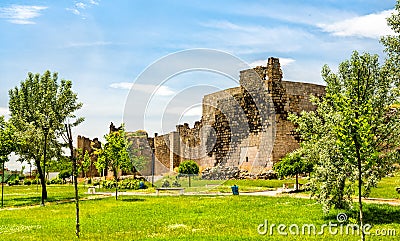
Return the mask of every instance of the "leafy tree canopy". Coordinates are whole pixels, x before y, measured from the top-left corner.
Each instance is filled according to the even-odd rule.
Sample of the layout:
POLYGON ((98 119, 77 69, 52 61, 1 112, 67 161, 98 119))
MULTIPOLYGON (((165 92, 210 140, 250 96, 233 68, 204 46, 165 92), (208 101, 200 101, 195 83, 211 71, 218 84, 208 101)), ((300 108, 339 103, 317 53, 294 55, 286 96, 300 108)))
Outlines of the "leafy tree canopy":
POLYGON ((197 163, 195 161, 191 160, 187 160, 185 161, 184 161, 179 165, 178 172, 182 174, 198 174, 199 172, 199 167, 197 163))

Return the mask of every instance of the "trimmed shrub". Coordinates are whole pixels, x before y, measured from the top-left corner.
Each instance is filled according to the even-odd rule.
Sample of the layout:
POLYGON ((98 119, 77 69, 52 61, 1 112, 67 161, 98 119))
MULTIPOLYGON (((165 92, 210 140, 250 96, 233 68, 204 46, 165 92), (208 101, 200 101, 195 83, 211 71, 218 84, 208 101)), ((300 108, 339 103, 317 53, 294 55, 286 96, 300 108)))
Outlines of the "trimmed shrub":
POLYGON ((180 174, 198 174, 199 172, 199 168, 198 164, 194 161, 192 160, 188 160, 183 162, 182 162, 179 166, 178 170, 180 174))

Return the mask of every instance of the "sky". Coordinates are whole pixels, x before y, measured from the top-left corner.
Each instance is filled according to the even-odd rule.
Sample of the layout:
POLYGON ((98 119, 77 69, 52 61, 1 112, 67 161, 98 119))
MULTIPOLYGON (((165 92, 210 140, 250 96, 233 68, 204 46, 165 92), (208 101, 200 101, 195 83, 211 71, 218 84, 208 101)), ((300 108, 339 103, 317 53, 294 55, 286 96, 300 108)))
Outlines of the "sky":
POLYGON ((164 58, 186 50, 201 49, 219 51, 238 58, 250 66, 265 65, 268 57, 279 57, 285 80, 321 84, 325 84, 320 76, 321 67, 327 63, 333 70, 355 50, 377 54, 384 58, 383 48, 379 41, 380 37, 392 33, 386 24, 386 19, 394 9, 395 0, 329 0, 321 1, 315 0, 303 1, 289 0, 247 1, 243 0, 161 1, 101 0, 61 1, 15 1, 1 0, 0 5, 0 115, 8 116, 8 90, 15 87, 26 78, 28 72, 42 73, 46 70, 58 72, 60 78, 71 80, 83 107, 76 115, 85 117, 85 122, 73 130, 74 134, 103 139, 111 122, 118 125, 124 122, 124 113, 130 89, 135 81, 142 79, 132 94, 153 91, 151 99, 135 102, 131 108, 137 105, 149 107, 153 116, 168 116, 172 119, 166 127, 148 119, 143 127, 150 133, 166 133, 174 129, 174 125, 189 122, 190 126, 201 117, 201 99, 203 95, 239 85, 237 81, 215 72, 199 71, 188 71, 177 74, 154 86, 150 79, 141 78, 145 72, 164 58), (179 108, 170 108, 166 115, 164 105, 171 102, 180 103, 179 108))

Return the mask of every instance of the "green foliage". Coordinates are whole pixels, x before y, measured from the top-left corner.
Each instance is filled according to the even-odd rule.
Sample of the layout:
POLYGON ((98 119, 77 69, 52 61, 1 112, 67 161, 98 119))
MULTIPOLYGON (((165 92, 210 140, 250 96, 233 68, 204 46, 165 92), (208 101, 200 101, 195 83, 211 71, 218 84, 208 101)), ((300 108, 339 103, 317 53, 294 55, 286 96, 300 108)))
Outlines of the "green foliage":
POLYGON ((124 128, 122 128, 118 131, 110 133, 105 136, 106 142, 102 150, 98 152, 99 155, 96 167, 101 168, 100 170, 108 166, 112 169, 114 175, 115 181, 118 181, 118 174, 120 170, 128 171, 132 170, 132 163, 129 154, 128 149, 130 144, 127 140, 126 135, 124 128))
POLYGON ((364 192, 362 196, 368 196, 371 188, 376 186, 379 180, 389 173, 398 156, 397 149, 399 145, 400 127, 400 113, 389 108, 399 98, 398 81, 385 66, 379 66, 378 56, 367 54, 360 55, 355 51, 350 59, 340 64, 338 74, 333 73, 326 65, 322 71, 322 76, 326 83, 326 96, 320 100, 316 98, 311 99, 317 107, 316 112, 303 113, 299 116, 292 115, 288 118, 296 124, 303 140, 302 149, 306 158, 317 164, 315 171, 312 177, 312 192, 324 205, 324 210, 328 211, 331 207, 342 208, 351 203, 351 195, 355 193, 354 187, 358 180, 358 164, 361 163, 362 183, 364 192))
POLYGON ((277 172, 280 177, 283 177, 292 176, 305 173, 309 173, 312 171, 313 165, 312 163, 308 162, 304 159, 299 151, 295 151, 295 152, 288 153, 281 161, 274 165, 273 169, 277 172))
POLYGON ((47 170, 50 172, 60 172, 64 170, 67 170, 72 171, 72 164, 69 158, 63 155, 59 157, 52 159, 48 161, 48 166, 46 170, 47 170))
MULTIPOLYGON (((118 182, 118 187, 122 189, 133 190, 138 190, 140 185, 141 180, 128 178, 129 179, 125 179, 118 182)), ((112 189, 117 187, 115 180, 105 180, 101 182, 101 186, 106 189, 112 189)), ((145 185, 145 187, 146 189, 148 185, 145 185)))
MULTIPOLYGON (((62 153, 60 139, 61 135, 65 132, 64 123, 69 119, 75 117, 74 112, 78 110, 82 107, 82 103, 78 102, 77 94, 72 91, 72 82, 68 80, 64 80, 58 81, 58 74, 46 71, 43 75, 28 73, 28 77, 20 85, 9 91, 9 107, 11 115, 10 121, 15 126, 17 138, 21 141, 17 149, 17 153, 22 159, 27 161, 34 160, 42 183, 43 194, 44 200, 47 194, 44 182, 45 177, 43 171, 44 157, 44 150, 48 150, 46 159, 50 160, 54 158, 60 157, 62 153), (43 147, 46 139, 46 148, 43 147)), ((80 117, 72 125, 77 125, 84 120, 80 117)))
POLYGON ((163 189, 164 188, 166 188, 170 187, 170 182, 168 180, 164 180, 162 184, 163 189))
POLYGON ((63 170, 59 172, 58 177, 59 178, 63 180, 67 179, 65 178, 70 178, 72 175, 72 171, 70 170, 63 170))
POLYGON ((33 182, 29 179, 25 179, 23 183, 25 184, 23 185, 31 185, 32 183, 33 182))
POLYGON ((15 130, 13 126, 10 122, 6 122, 4 118, 4 116, 0 116, 0 164, 4 162, 8 161, 8 155, 9 155, 16 150, 17 146, 17 141, 15 137, 15 130))
POLYGON ((84 174, 84 177, 87 177, 87 172, 88 172, 91 165, 91 159, 89 154, 87 150, 86 149, 84 155, 82 149, 77 149, 77 159, 81 162, 78 168, 78 172, 84 174))
POLYGON ((50 184, 63 184, 63 180, 59 178, 54 178, 50 180, 50 184))
POLYGON ((199 167, 197 163, 195 161, 191 160, 186 160, 188 161, 183 161, 179 166, 178 170, 180 174, 198 174, 199 172, 199 167))
POLYGON ((21 184, 19 179, 17 177, 16 179, 8 181, 8 183, 6 183, 10 186, 16 185, 20 185, 21 184))

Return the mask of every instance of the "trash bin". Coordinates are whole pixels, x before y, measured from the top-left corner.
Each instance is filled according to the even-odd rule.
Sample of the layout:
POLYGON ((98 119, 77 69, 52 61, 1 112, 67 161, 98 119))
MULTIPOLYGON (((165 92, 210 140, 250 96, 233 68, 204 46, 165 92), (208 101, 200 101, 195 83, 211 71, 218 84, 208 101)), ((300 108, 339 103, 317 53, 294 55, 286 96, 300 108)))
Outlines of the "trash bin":
POLYGON ((235 185, 231 187, 233 195, 239 195, 239 187, 236 185, 235 185))

